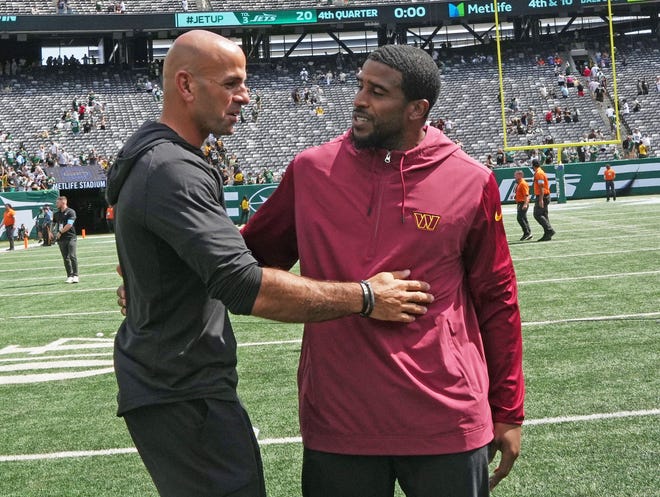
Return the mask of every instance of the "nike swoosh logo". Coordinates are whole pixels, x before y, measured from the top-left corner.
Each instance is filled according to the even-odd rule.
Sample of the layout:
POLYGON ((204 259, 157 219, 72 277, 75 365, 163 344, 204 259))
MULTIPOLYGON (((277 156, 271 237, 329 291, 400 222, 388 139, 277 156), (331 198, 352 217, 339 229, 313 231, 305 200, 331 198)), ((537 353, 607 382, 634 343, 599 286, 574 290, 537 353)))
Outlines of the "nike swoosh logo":
POLYGON ((497 222, 501 221, 502 217, 501 211, 500 213, 496 212, 494 216, 495 221, 497 222))

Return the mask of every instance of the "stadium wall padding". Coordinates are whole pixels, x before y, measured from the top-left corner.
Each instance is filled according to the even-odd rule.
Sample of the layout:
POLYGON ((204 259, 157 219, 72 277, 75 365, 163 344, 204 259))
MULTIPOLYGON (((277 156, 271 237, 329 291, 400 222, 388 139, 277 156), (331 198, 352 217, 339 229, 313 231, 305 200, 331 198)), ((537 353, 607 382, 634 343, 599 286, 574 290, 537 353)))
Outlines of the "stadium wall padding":
MULTIPOLYGON (((660 158, 586 163, 570 163, 564 165, 565 174, 566 196, 568 200, 573 200, 605 197, 605 183, 602 175, 606 164, 610 164, 617 174, 615 184, 618 195, 641 195, 660 194, 660 158)), ((228 213, 233 220, 237 221, 241 215, 239 205, 243 196, 247 196, 250 202, 251 212, 255 212, 267 199, 277 186, 276 184, 229 186, 225 187, 225 197, 228 213)), ((533 171, 531 167, 511 167, 507 168, 499 168, 494 171, 499 187, 502 204, 512 203, 515 190, 514 172, 519 169, 523 170, 526 179, 532 188, 533 171)), ((552 198, 556 198, 555 165, 544 166, 550 182, 552 198)))
MULTIPOLYGON (((615 185, 618 195, 647 195, 660 193, 660 158, 618 161, 583 163, 572 163, 564 164, 565 188, 567 200, 598 198, 605 196, 605 182, 603 176, 606 164, 610 164, 616 173, 615 185)), ((495 173, 500 191, 500 198, 503 203, 513 203, 515 188, 514 172, 519 169, 523 171, 532 192, 533 169, 529 167, 516 167, 495 169, 495 173)), ((557 185, 555 179, 556 165, 543 166, 550 182, 551 196, 556 199, 557 185)))
MULTIPOLYGON (((39 208, 48 203, 54 211, 55 202, 58 196, 58 190, 41 190, 39 191, 13 192, 4 192, 0 193, 0 216, 4 215, 5 208, 5 204, 9 203, 16 212, 15 231, 24 223, 30 238, 36 238, 35 218, 39 213, 39 208)), ((0 231, 0 240, 7 240, 4 225, 0 231)))

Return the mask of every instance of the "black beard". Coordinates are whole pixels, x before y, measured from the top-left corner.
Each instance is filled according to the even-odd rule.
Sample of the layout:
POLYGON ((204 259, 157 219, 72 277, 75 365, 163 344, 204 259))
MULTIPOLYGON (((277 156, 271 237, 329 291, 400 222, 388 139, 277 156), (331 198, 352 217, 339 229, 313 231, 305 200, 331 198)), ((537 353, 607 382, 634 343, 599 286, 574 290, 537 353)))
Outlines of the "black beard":
POLYGON ((365 139, 357 139, 354 134, 351 134, 352 141, 355 148, 357 149, 376 148, 376 144, 372 142, 374 141, 371 136, 365 139))
POLYGON ((351 138, 354 145, 356 149, 379 148, 390 150, 394 150, 400 148, 398 144, 392 143, 392 139, 387 139, 382 137, 377 134, 372 134, 367 137, 362 139, 358 139, 352 132, 351 134, 351 138))

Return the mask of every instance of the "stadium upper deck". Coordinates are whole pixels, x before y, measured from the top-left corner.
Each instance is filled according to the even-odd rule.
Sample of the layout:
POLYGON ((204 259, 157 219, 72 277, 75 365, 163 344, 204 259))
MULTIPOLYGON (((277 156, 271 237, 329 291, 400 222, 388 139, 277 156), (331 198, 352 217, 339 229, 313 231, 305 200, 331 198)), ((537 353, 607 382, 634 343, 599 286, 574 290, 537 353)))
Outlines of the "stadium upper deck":
MULTIPOLYGON (((144 121, 158 117, 160 105, 151 95, 138 88, 138 79, 146 77, 145 70, 118 70, 111 66, 56 67, 26 70, 14 76, 1 76, 0 81, 6 91, 0 94, 0 129, 11 133, 13 141, 3 144, 16 147, 22 141, 30 152, 53 139, 77 156, 94 147, 100 155, 113 156, 127 137, 144 121), (91 89, 96 93, 98 101, 105 103, 108 129, 75 134, 66 128, 54 132, 54 127, 74 97, 84 98, 91 89)), ((238 124, 236 134, 225 139, 228 150, 238 155, 240 164, 249 172, 268 167, 282 171, 295 154, 308 147, 320 144, 342 133, 349 127, 355 83, 354 72, 360 63, 360 57, 345 60, 346 83, 339 83, 335 57, 327 56, 263 65, 252 65, 249 69, 251 90, 261 92, 262 108, 256 119, 252 117, 253 102, 245 109, 245 122, 238 124), (310 103, 293 104, 290 93, 297 88, 301 93, 318 84, 323 115, 317 115, 310 103), (310 81, 302 81, 299 73, 303 65, 309 69, 310 81), (329 70, 336 74, 329 86, 324 77, 329 70)), ((509 134, 509 145, 541 145, 548 136, 558 143, 581 141, 592 129, 602 130, 606 139, 613 138, 602 109, 612 101, 601 106, 588 94, 578 98, 575 88, 571 89, 568 97, 542 98, 539 91, 543 85, 550 90, 557 87, 553 67, 535 65, 536 54, 529 45, 512 45, 504 51, 505 102, 518 97, 522 111, 532 109, 537 123, 530 134, 509 134), (543 114, 556 106, 569 110, 580 109, 580 120, 576 123, 544 123, 543 114)), ((449 137, 461 141, 466 151, 480 162, 503 146, 496 64, 481 51, 463 49, 446 52, 443 58, 442 91, 438 102, 431 115, 431 119, 449 119, 455 123, 449 137)), ((631 100, 639 98, 643 110, 624 116, 622 135, 628 135, 635 127, 651 139, 651 156, 660 157, 660 93, 655 90, 655 74, 660 75, 660 54, 652 38, 623 45, 618 49, 628 62, 619 71, 620 98, 631 100), (645 77, 652 91, 645 95, 636 95, 636 79, 645 77)), ((599 160, 613 158, 611 149, 599 152, 599 160)), ((528 153, 519 151, 517 159, 524 160, 528 153)), ((604 74, 611 81, 611 70, 605 67, 604 74)), ((508 111, 507 119, 517 114, 508 111)))
MULTIPOLYGON (((312 8, 323 6, 365 6, 383 4, 388 2, 381 0, 352 0, 344 2, 343 0, 328 1, 312 0, 188 0, 187 7, 189 11, 211 10, 216 11, 239 10, 262 10, 312 8)), ((20 15, 52 15, 58 13, 57 2, 36 0, 7 0, 0 3, 0 13, 20 15)), ((183 11, 183 5, 181 0, 124 0, 127 13, 158 13, 183 11)), ((65 12, 69 14, 105 14, 115 11, 114 6, 120 1, 100 0, 68 0, 65 12)))

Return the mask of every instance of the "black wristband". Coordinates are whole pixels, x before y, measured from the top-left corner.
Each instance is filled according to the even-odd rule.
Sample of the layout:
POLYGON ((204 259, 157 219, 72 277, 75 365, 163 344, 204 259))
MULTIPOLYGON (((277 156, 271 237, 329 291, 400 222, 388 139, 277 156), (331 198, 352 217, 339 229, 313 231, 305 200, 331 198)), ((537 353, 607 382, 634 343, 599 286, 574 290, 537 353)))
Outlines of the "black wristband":
POLYGON ((359 314, 363 317, 367 317, 373 312, 375 305, 375 296, 372 289, 371 284, 367 281, 362 280, 360 283, 363 293, 363 306, 361 311, 359 314))

